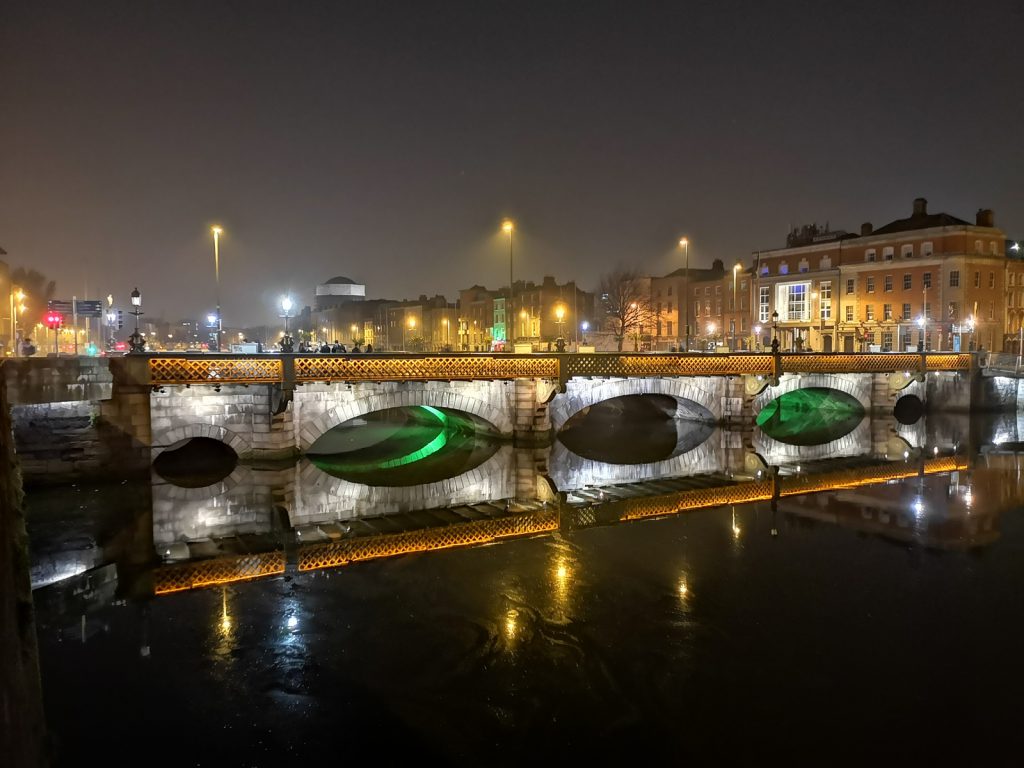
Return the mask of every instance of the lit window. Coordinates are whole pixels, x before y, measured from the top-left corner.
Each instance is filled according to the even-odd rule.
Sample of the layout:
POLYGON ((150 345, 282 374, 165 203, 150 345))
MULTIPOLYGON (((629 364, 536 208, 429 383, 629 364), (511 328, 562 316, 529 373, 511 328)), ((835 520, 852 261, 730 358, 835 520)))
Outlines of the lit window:
POLYGON ((865 307, 865 312, 866 320, 870 321, 874 320, 874 304, 867 304, 865 307))
POLYGON ((853 313, 853 307, 848 304, 845 308, 845 322, 852 322, 854 318, 853 313))

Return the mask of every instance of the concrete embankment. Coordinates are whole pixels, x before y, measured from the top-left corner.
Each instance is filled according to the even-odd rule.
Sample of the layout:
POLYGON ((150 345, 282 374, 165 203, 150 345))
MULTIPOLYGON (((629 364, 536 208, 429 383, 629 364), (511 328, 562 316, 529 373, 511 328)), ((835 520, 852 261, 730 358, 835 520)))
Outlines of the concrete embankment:
POLYGON ((2 764, 13 767, 46 765, 45 728, 32 597, 30 584, 27 539, 23 511, 21 485, 13 442, 9 408, 5 388, 0 387, 0 752, 2 764))

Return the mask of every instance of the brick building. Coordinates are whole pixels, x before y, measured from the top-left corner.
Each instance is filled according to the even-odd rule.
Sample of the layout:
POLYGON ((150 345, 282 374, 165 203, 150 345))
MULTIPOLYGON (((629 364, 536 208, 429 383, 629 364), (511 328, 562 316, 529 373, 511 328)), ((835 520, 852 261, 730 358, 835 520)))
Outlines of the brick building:
POLYGON ((1005 235, 995 227, 992 210, 979 210, 974 225, 945 213, 928 214, 926 199, 917 198, 909 217, 896 220, 876 230, 864 223, 859 235, 812 225, 790 232, 785 248, 755 253, 754 322, 762 327, 761 342, 767 346, 777 334, 781 349, 822 351, 915 350, 922 344, 932 350, 965 350, 974 345, 998 350, 1004 347, 1008 326, 1007 302, 1011 260, 1006 257, 1005 235))

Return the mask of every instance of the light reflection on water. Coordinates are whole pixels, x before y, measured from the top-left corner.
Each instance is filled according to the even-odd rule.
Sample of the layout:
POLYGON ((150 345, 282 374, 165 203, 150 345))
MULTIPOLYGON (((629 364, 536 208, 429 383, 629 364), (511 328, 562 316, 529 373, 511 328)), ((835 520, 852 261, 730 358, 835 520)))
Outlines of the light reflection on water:
MULTIPOLYGON (((806 746, 857 735, 838 726, 869 710, 886 722, 898 712, 911 731, 951 713, 975 728, 981 725, 959 696, 941 697, 946 713, 919 698, 919 683, 941 668, 949 690, 972 690, 982 678, 993 698, 985 728, 1001 722, 1013 708, 1006 669, 1024 637, 1015 599, 1024 584, 1016 562, 1024 537, 1019 519, 1021 455, 996 451, 977 426, 940 418, 910 433, 877 418, 854 431, 859 451, 837 461, 783 450, 756 452, 757 434, 717 430, 692 450, 690 472, 654 472, 659 462, 622 466, 569 455, 560 443, 547 451, 501 446, 484 477, 455 476, 446 497, 437 483, 381 490, 327 475, 308 462, 269 468, 240 465, 225 481, 205 489, 178 488, 153 477, 153 552, 177 542, 195 563, 236 559, 242 569, 265 549, 285 552, 284 575, 157 597, 145 622, 153 651, 148 667, 122 657, 119 642, 129 618, 108 592, 55 587, 36 591, 42 662, 55 730, 71 745, 98 726, 93 709, 129 728, 144 726, 129 704, 151 689, 188 704, 187 735, 211 759, 253 763, 294 755, 298 746, 327 748, 343 721, 346 733, 391 734, 394 747, 456 763, 526 756, 529 746, 573 743, 575 754, 614 751, 644 735, 690 744, 694 754, 719 754, 732 729, 721 725, 741 710, 751 743, 778 748, 796 717, 806 746), (372 540, 502 522, 510 513, 525 516, 558 510, 558 531, 492 546, 401 556, 316 572, 297 572, 294 562, 303 545, 289 535, 296 522, 321 531, 321 543, 344 542, 357 530, 372 540), (679 499, 745 484, 797 483, 830 473, 851 480, 828 491, 771 497, 671 515, 679 499), (59 639, 87 613, 113 629, 90 635, 75 654, 59 639), (929 460, 946 457, 959 450, 959 471, 915 474, 929 460), (124 669, 118 686, 103 686, 99 670, 124 669), (473 499, 473 482, 515 497, 496 495, 473 499), (555 494, 522 479, 557 478, 555 494), (462 499, 464 520, 452 518, 451 499, 462 499), (886 466, 914 476, 885 481, 886 466)), ((144 594, 144 579, 118 583, 122 598, 144 594)), ((145 714, 173 718, 156 698, 145 714)), ((359 753, 361 743, 347 740, 346 750, 359 753)))

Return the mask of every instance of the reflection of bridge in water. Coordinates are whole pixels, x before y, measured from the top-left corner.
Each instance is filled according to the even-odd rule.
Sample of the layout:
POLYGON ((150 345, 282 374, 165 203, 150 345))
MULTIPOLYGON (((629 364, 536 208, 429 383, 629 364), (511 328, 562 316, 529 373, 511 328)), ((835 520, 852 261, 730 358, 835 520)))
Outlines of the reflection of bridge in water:
MULTIPOLYGON (((907 479, 968 470, 967 460, 954 455, 912 460, 882 462, 861 460, 837 470, 826 466, 776 471, 766 467, 751 474, 716 473, 579 489, 559 494, 548 500, 499 504, 485 502, 384 516, 355 517, 341 523, 296 528, 295 547, 162 565, 154 573, 154 590, 157 594, 284 573, 291 562, 299 572, 345 565, 359 561, 501 541, 521 537, 661 517, 702 509, 759 502, 778 504, 780 500, 831 491, 845 492, 907 479)), ((988 518, 989 530, 965 538, 963 526, 952 525, 947 532, 954 540, 974 547, 995 538, 988 518)), ((946 539, 927 536, 922 542, 941 547, 946 539)), ((783 511, 801 515, 800 507, 786 507, 783 511)), ((838 515, 831 520, 843 523, 838 515)))

